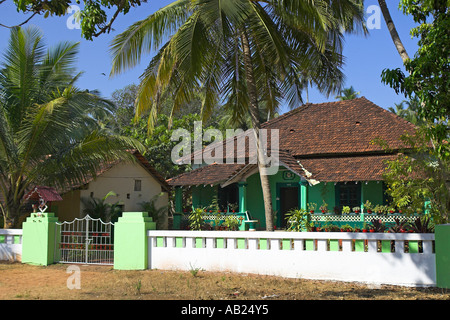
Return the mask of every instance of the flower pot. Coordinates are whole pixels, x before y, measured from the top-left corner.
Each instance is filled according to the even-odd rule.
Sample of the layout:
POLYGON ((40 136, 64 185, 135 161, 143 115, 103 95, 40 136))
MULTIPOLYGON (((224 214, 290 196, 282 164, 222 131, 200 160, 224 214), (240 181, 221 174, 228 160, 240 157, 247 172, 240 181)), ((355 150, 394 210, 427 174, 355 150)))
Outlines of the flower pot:
POLYGON ((313 214, 314 212, 314 210, 310 210, 310 213, 313 214))
POLYGON ((372 213, 372 210, 370 210, 366 211, 370 214, 372 213))

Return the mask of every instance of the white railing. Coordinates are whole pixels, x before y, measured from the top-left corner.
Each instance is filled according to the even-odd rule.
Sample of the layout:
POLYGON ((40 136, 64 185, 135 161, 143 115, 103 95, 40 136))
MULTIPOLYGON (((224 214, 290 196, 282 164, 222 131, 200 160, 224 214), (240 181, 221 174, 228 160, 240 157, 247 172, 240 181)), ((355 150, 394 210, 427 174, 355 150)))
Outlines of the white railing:
POLYGON ((181 270, 203 269, 209 271, 225 271, 271 275, 293 278, 364 282, 370 284, 387 284, 411 286, 434 286, 436 282, 436 273, 434 247, 434 234, 396 233, 297 232, 274 232, 216 231, 165 231, 149 230, 148 235, 149 247, 149 268, 181 270))
POLYGON ((0 229, 0 260, 15 261, 21 261, 22 249, 22 229, 0 229))

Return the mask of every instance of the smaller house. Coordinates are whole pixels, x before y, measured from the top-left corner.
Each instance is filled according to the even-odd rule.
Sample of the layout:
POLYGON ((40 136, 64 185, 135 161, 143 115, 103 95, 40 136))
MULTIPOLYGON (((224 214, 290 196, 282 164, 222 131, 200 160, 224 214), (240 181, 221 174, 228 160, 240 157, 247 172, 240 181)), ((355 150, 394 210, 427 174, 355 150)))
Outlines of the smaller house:
MULTIPOLYGON (((133 212, 134 211, 142 211, 141 204, 149 201, 156 196, 160 195, 156 203, 157 207, 168 206, 168 193, 170 189, 164 178, 160 175, 138 151, 132 151, 137 161, 133 163, 124 163, 120 162, 106 165, 100 170, 96 176, 88 179, 79 185, 71 186, 69 190, 60 192, 63 201, 60 201, 51 203, 51 209, 58 217, 60 221, 70 221, 83 216, 83 205, 81 199, 91 197, 100 199, 112 191, 116 194, 104 200, 108 203, 118 203, 123 211, 133 212)), ((160 221, 160 228, 168 229, 168 218, 166 214, 164 221, 160 221)))

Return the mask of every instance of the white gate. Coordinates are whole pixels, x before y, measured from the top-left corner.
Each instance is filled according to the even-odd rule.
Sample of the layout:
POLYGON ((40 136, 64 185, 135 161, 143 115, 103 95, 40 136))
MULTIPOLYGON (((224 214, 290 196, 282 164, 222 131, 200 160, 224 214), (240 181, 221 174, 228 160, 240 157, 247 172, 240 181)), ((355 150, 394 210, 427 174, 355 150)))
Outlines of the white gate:
POLYGON ((57 223, 57 232, 55 233, 57 238, 55 242, 56 243, 55 254, 55 261, 62 263, 72 263, 91 264, 112 265, 114 261, 114 254, 113 231, 114 224, 110 222, 106 223, 99 219, 92 218, 88 215, 81 219, 76 218, 71 222, 67 222, 57 223))

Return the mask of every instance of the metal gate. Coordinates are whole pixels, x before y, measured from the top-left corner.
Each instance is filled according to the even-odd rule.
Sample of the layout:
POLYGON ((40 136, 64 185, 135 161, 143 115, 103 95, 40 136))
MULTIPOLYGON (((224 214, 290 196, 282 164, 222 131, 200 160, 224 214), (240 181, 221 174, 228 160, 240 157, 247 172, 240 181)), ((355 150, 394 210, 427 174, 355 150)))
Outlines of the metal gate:
POLYGON ((114 249, 113 238, 114 224, 110 222, 106 223, 99 219, 92 218, 88 215, 81 219, 77 218, 71 222, 67 222, 57 223, 57 228, 56 237, 60 238, 55 241, 57 247, 55 251, 55 261, 63 263, 97 264, 106 265, 112 265, 114 261, 114 249))

